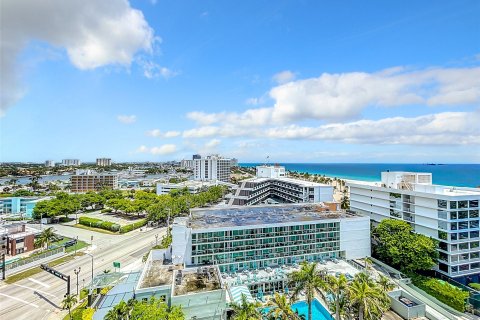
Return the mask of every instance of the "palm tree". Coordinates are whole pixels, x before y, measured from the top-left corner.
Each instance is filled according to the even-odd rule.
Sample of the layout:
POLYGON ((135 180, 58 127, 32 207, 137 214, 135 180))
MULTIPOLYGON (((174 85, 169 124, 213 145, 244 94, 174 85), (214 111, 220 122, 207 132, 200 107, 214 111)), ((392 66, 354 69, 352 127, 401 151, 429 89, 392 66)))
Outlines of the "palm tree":
POLYGON ((340 320, 340 317, 343 310, 342 309, 345 305, 341 303, 344 298, 345 292, 348 286, 347 284, 347 280, 344 274, 341 274, 338 278, 334 276, 328 276, 327 281, 327 292, 333 295, 334 299, 335 309, 335 315, 336 313, 335 319, 340 320))
POLYGON ((316 268, 318 263, 309 263, 305 261, 301 264, 301 268, 299 271, 295 271, 289 274, 289 286, 294 288, 292 295, 293 299, 297 299, 301 291, 305 291, 306 299, 308 306, 308 315, 307 319, 312 320, 312 302, 314 298, 316 292, 325 287, 325 282, 323 281, 319 271, 316 268))
POLYGON ((260 310, 261 304, 258 302, 249 302, 244 294, 242 294, 241 303, 231 303, 231 307, 233 310, 233 315, 232 320, 255 320, 262 319, 262 314, 260 310))
POLYGON ((76 296, 68 294, 67 294, 63 300, 62 302, 62 306, 64 309, 68 309, 69 313, 69 319, 72 319, 71 312, 71 307, 77 303, 77 299, 76 296))
POLYGON ((394 289, 395 288, 395 284, 392 282, 391 282, 389 278, 381 274, 380 273, 380 277, 377 282, 378 282, 378 284, 381 288, 383 291, 388 292, 394 289))
POLYGON ((304 315, 299 315, 298 312, 294 312, 291 307, 291 305, 294 301, 286 296, 281 294, 275 293, 274 297, 268 304, 274 307, 268 312, 267 316, 273 319, 278 320, 297 320, 304 319, 304 315))
POLYGON ((386 294, 376 283, 364 281, 361 277, 355 277, 354 281, 348 286, 348 297, 350 304, 358 309, 358 319, 361 320, 367 319, 368 320, 379 319, 384 312, 389 308, 389 300, 386 294))
POLYGON ((49 228, 43 230, 38 237, 38 241, 41 246, 45 245, 47 249, 51 241, 54 241, 56 238, 53 227, 49 227, 49 228))

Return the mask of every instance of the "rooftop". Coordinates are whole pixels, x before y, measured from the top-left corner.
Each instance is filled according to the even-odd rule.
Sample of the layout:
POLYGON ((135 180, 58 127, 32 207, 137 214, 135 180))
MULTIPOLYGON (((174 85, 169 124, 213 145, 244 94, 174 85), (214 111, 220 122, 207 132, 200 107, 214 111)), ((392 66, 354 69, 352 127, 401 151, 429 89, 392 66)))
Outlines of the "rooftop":
POLYGON ((172 266, 168 267, 164 265, 162 260, 152 260, 145 266, 144 275, 140 282, 138 287, 139 289, 169 285, 172 283, 173 272, 174 268, 172 266))
POLYGON ((260 177, 256 177, 248 179, 242 180, 242 182, 247 181, 245 182, 263 183, 261 182, 271 181, 273 180, 288 183, 295 184, 307 187, 315 187, 320 186, 327 187, 331 187, 330 185, 313 182, 304 180, 296 179, 285 177, 278 177, 274 178, 264 177, 258 178, 260 177))
POLYGON ((175 281, 174 296, 182 295, 199 292, 216 290, 221 288, 220 280, 219 278, 217 269, 214 267, 200 267, 196 269, 186 269, 177 271, 175 277, 175 281))
POLYGON ((337 203, 321 203, 309 204, 302 203, 298 204, 261 205, 253 206, 235 206, 210 208, 192 209, 190 213, 191 217, 187 219, 176 218, 174 223, 182 224, 186 224, 190 223, 190 227, 194 229, 202 229, 220 227, 229 227, 255 225, 267 225, 284 223, 318 221, 328 219, 334 219, 360 217, 357 214, 343 210, 337 210, 337 203))

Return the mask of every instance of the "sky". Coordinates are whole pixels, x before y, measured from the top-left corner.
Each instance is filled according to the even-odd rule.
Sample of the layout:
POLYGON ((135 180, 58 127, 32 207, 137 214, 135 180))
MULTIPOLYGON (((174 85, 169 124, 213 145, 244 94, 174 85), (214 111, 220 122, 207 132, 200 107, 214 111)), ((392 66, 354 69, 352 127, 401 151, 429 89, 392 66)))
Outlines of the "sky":
POLYGON ((309 162, 480 163, 480 1, 424 1, 273 1, 251 0, 234 1, 90 0, 1 0, 0 161, 42 162, 49 159, 77 158, 89 163, 99 157, 111 157, 115 162, 154 161, 190 159, 193 153, 215 153, 238 158, 240 162, 263 162, 267 157, 274 162, 309 162))

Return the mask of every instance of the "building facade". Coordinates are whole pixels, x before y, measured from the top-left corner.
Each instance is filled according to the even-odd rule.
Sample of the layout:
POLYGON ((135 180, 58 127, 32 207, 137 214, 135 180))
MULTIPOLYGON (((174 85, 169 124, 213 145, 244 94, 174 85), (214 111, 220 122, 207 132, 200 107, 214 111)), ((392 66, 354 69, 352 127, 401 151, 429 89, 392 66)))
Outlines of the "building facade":
POLYGON ((288 178, 286 175, 285 167, 281 166, 269 166, 265 165, 256 167, 256 177, 240 181, 237 188, 229 197, 228 205, 255 205, 264 202, 300 203, 307 202, 315 203, 326 201, 333 201, 333 186, 301 180, 288 178))
POLYGON ((172 190, 180 190, 185 189, 191 194, 196 194, 202 191, 206 191, 210 187, 216 185, 216 183, 211 181, 202 181, 188 180, 183 182, 177 183, 157 183, 156 187, 156 191, 157 195, 169 194, 172 190))
POLYGON ((231 160, 230 158, 224 158, 217 155, 211 155, 204 158, 198 159, 193 160, 194 179, 204 181, 213 180, 213 181, 217 180, 225 182, 230 182, 231 160))
POLYGON ((64 166, 79 166, 81 165, 81 161, 78 159, 63 159, 61 163, 64 166))
POLYGON ((45 163, 45 167, 55 167, 55 161, 53 160, 46 160, 45 163))
POLYGON ((6 254, 12 256, 26 252, 34 250, 34 241, 36 233, 41 232, 34 229, 27 228, 26 224, 22 223, 16 223, 0 227, 1 244, 4 249, 6 254))
POLYGON ((186 159, 187 160, 183 159, 185 160, 181 160, 180 167, 181 165, 181 168, 189 169, 193 169, 194 167, 194 160, 190 160, 186 159))
POLYGON ((111 158, 97 158, 96 161, 96 165, 98 166, 107 167, 105 166, 110 166, 112 165, 112 161, 111 158))
POLYGON ((86 170, 81 172, 77 172, 76 174, 71 176, 70 180, 71 184, 71 192, 79 192, 98 191, 104 188, 114 189, 118 189, 118 175, 109 173, 98 173, 90 170, 86 170))
POLYGON ((439 241, 439 246, 438 250, 440 255, 436 271, 463 283, 480 281, 480 246, 479 211, 480 189, 436 185, 432 184, 432 173, 392 172, 382 172, 381 182, 362 182, 348 181, 347 185, 350 190, 350 205, 351 209, 365 215, 370 216, 373 221, 378 222, 387 218, 402 220, 410 224, 415 232, 431 237, 439 241))
POLYGON ((37 202, 48 199, 47 197, 40 198, 38 197, 8 197, 6 198, 0 198, 0 216, 5 215, 18 215, 22 216, 26 218, 31 218, 32 216, 33 210, 37 202))
POLYGON ((172 263, 183 262, 186 266, 217 265, 221 272, 234 272, 238 270, 264 268, 274 266, 290 265, 304 261, 318 261, 331 258, 355 259, 370 256, 370 218, 340 210, 338 203, 324 203, 320 204, 298 204, 245 207, 229 207, 191 210, 190 218, 175 218, 172 230, 172 263))

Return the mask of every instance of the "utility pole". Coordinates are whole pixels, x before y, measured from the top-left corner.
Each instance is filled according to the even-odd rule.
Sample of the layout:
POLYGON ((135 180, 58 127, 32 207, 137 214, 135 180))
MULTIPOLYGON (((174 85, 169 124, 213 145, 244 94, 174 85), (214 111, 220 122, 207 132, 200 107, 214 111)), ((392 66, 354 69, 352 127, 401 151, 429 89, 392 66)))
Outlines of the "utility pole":
POLYGON ((156 240, 155 244, 157 247, 158 243, 158 236, 160 235, 156 234, 155 237, 156 240))
POLYGON ((78 269, 74 269, 74 272, 76 276, 76 294, 78 297, 79 293, 79 281, 78 276, 81 270, 81 267, 78 267, 78 269))
POLYGON ((77 254, 77 250, 78 236, 76 236, 75 249, 75 257, 77 254))

